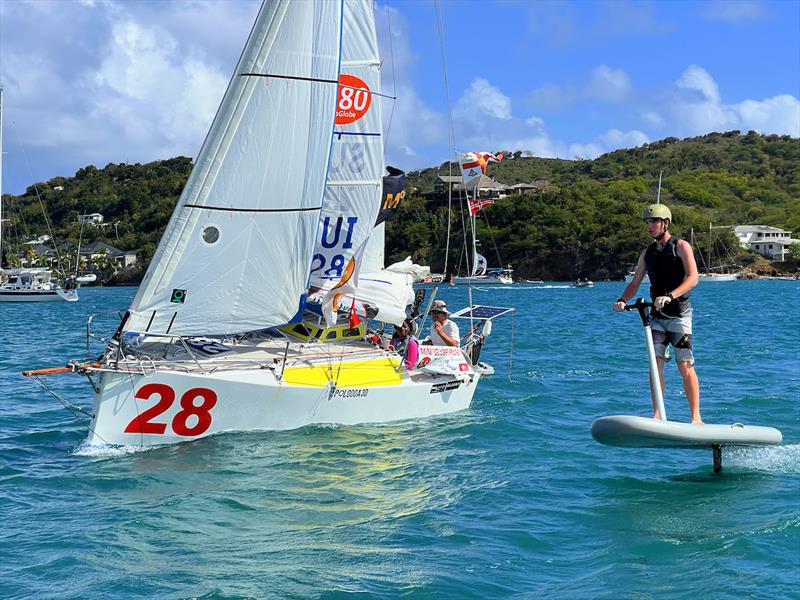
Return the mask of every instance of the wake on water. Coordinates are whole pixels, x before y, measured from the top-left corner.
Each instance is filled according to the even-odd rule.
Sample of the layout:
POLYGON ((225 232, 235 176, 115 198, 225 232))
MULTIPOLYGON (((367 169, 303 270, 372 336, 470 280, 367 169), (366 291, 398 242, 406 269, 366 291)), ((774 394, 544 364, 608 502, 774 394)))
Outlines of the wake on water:
POLYGON ((791 444, 793 445, 727 449, 725 456, 725 467, 736 467, 773 474, 786 475, 795 475, 800 474, 800 444, 791 444))

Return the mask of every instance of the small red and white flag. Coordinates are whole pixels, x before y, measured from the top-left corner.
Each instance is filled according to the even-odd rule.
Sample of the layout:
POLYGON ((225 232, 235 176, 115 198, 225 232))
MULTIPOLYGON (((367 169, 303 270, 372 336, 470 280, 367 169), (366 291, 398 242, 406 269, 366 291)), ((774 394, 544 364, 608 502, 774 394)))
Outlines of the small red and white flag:
POLYGON ((488 162, 500 162, 503 157, 503 152, 496 154, 485 152, 470 152, 463 155, 459 154, 458 159, 461 167, 464 184, 468 185, 485 174, 488 162))
POLYGON ((471 215, 475 215, 485 206, 489 205, 494 204, 494 199, 477 199, 475 200, 469 200, 469 211, 471 215))

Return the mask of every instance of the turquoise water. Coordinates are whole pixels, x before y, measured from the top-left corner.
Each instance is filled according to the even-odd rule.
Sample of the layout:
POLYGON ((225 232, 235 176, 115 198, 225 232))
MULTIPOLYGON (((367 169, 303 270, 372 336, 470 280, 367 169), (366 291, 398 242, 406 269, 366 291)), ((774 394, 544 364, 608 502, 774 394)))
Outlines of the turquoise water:
MULTIPOLYGON (((85 314, 128 306, 133 289, 82 289, 79 304, 0 304, 0 598, 336 598, 340 597, 523 598, 797 598, 800 587, 800 363, 797 340, 799 283, 778 280, 702 284, 695 294, 695 344, 705 422, 739 422, 777 426, 784 432, 784 447, 726 452, 723 473, 712 475, 710 451, 625 450, 596 445, 587 431, 593 419, 604 414, 649 414, 644 341, 639 317, 610 311, 624 284, 611 282, 588 289, 525 286, 474 292, 476 301, 516 307, 513 360, 509 379, 510 318, 499 319, 482 357, 494 364, 499 374, 481 382, 471 410, 442 418, 380 426, 312 427, 290 432, 228 434, 181 445, 130 454, 81 448, 86 428, 35 383, 18 375, 25 368, 59 365, 83 353, 85 314)), ((80 405, 90 406, 91 390, 82 377, 65 375, 48 379, 59 394, 80 405)), ((673 420, 689 420, 676 368, 668 366, 667 412, 673 420)), ((453 307, 467 299, 464 289, 446 289, 441 293, 453 307)))

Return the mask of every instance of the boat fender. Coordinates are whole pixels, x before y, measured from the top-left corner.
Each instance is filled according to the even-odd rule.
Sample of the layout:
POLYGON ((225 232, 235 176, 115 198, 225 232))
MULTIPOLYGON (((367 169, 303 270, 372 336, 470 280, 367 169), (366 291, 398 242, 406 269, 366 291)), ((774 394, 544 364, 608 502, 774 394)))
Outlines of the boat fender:
POLYGON ((484 337, 488 337, 491 333, 492 329, 492 322, 489 320, 487 320, 484 325, 482 330, 482 334, 484 337))
POLYGON ((679 348, 692 349, 692 334, 684 334, 678 341, 675 345, 675 348, 679 348))

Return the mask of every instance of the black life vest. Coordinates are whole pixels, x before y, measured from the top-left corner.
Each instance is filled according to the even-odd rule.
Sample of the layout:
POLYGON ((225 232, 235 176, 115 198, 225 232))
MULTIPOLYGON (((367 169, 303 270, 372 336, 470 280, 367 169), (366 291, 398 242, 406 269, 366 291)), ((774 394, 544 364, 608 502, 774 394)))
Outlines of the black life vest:
MULTIPOLYGON (((647 248, 644 259, 647 272, 651 284, 650 293, 652 299, 668 294, 681 285, 686 276, 682 260, 678 254, 677 249, 680 239, 672 235, 661 250, 655 241, 647 248)), ((687 293, 676 298, 665 306, 660 312, 654 310, 652 315, 658 318, 669 317, 677 317, 685 314, 692 307, 687 293)))

